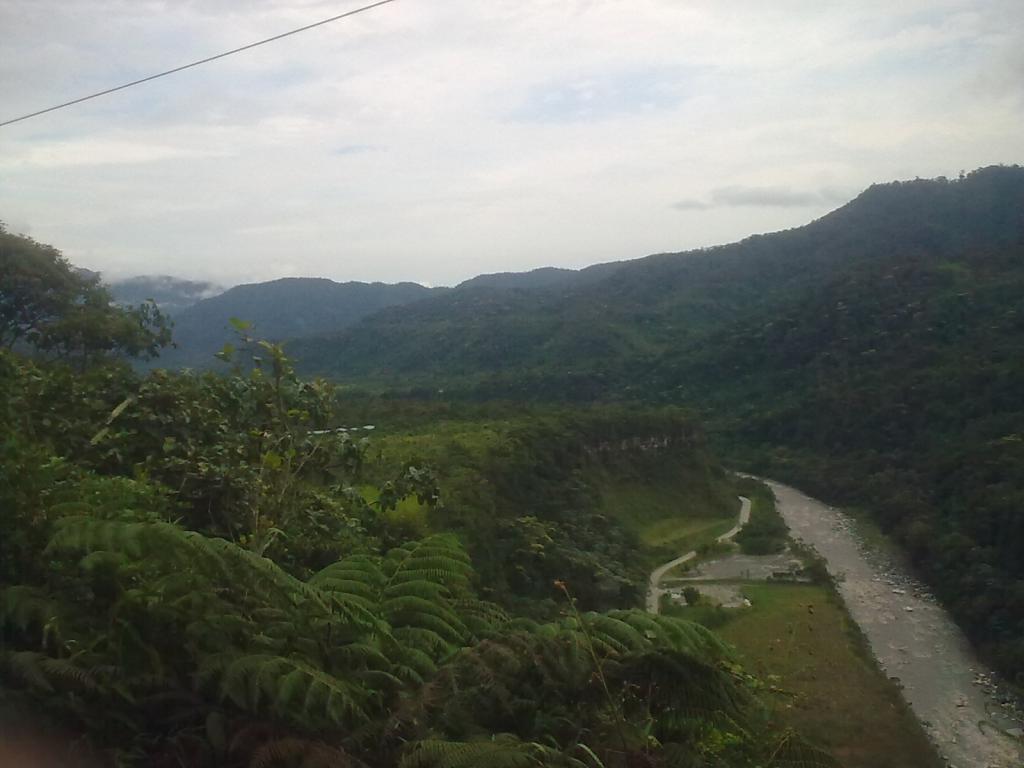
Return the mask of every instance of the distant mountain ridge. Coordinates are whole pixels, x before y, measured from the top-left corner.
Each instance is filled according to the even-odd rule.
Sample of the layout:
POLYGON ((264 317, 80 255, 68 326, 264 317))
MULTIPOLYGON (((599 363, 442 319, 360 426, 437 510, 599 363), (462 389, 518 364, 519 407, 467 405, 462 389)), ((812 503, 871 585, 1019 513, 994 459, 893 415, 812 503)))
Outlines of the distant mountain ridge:
POLYGON ((174 315, 204 299, 210 298, 225 292, 225 288, 212 282, 188 280, 166 275, 149 276, 148 275, 113 280, 106 282, 116 302, 123 305, 136 305, 152 299, 166 314, 174 315))
POLYGON ((456 290, 465 290, 479 288, 491 288, 505 290, 555 289, 571 285, 578 285, 597 281, 624 264, 626 262, 612 262, 590 266, 582 269, 569 269, 550 267, 545 267, 523 272, 509 272, 482 274, 456 285, 456 290))
POLYGON ((975 172, 962 180, 922 180, 874 185, 845 206, 805 226, 772 234, 754 236, 733 244, 687 252, 658 254, 635 260, 599 265, 582 270, 541 270, 519 275, 485 275, 399 311, 384 310, 331 337, 293 340, 288 347, 307 371, 346 378, 364 378, 395 383, 468 376, 491 383, 499 393, 503 377, 510 379, 510 392, 576 396, 574 389, 585 379, 588 393, 641 386, 623 379, 634 376, 635 364, 688 346, 708 331, 748 316, 755 317, 792 301, 842 274, 850 263, 874 262, 898 252, 959 252, 975 243, 1002 248, 1016 237, 1019 213, 1011 204, 1024 172, 1019 167, 995 167, 975 172), (522 389, 528 377, 536 383, 522 389))
POLYGON ((353 282, 338 283, 324 278, 283 278, 274 281, 236 286, 213 297, 201 300, 175 314, 173 334, 176 348, 165 351, 154 364, 160 367, 182 367, 205 368, 215 365, 214 355, 226 343, 235 341, 235 334, 230 325, 231 317, 252 323, 251 333, 257 337, 275 341, 301 336, 312 336, 342 330, 368 315, 389 307, 411 303, 449 289, 433 289, 409 282, 393 284, 353 282))

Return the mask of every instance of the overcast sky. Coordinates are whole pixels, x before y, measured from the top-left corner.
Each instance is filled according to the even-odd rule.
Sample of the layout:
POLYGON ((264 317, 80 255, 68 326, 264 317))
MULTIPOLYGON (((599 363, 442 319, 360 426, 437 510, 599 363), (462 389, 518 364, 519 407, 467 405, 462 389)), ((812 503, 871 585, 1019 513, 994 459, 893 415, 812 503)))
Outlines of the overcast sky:
MULTIPOLYGON (((451 284, 479 273, 588 264, 732 241, 753 233, 798 226, 833 209, 875 181, 947 175, 989 164, 1024 162, 1024 3, 1019 0, 868 0, 788 2, 781 0, 398 0, 390 5, 210 64, 0 130, 0 221, 62 249, 75 263, 113 275, 169 274, 229 284, 291 276, 451 284)), ((362 5, 348 0, 0 0, 0 121, 259 39, 362 5)))

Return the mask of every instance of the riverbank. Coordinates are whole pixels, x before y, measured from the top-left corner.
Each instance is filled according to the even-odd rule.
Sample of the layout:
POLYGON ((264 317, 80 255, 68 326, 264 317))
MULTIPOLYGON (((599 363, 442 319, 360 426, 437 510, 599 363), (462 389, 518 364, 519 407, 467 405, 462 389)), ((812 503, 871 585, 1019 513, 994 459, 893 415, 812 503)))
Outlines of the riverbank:
POLYGON ((1011 709, 984 684, 994 676, 978 660, 951 618, 927 594, 900 563, 879 552, 865 553, 851 521, 845 514, 780 483, 765 481, 776 495, 778 507, 794 538, 813 548, 825 560, 849 613, 864 635, 882 670, 901 685, 903 695, 940 753, 955 768, 1021 768, 1023 757, 1020 742, 1006 733, 1021 725, 1011 709))

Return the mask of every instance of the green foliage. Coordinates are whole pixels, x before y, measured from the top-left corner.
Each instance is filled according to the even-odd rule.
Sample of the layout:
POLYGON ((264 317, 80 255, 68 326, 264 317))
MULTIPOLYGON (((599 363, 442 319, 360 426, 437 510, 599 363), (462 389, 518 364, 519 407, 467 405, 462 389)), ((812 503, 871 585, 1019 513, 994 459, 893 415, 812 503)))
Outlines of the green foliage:
POLYGON ((57 250, 26 237, 10 234, 0 223, 0 345, 9 349, 16 345, 26 345, 40 352, 77 361, 80 368, 85 369, 90 361, 102 356, 152 357, 171 342, 168 321, 152 301, 134 308, 114 307, 109 291, 99 283, 98 278, 75 270, 57 250))
POLYGON ((737 533, 734 539, 745 554, 759 555, 774 554, 784 551, 787 544, 789 529, 776 507, 774 495, 770 489, 762 483, 748 478, 740 478, 737 487, 739 492, 751 499, 751 513, 749 522, 737 533))
MULTIPOLYGON (((325 383, 299 381, 276 346, 263 347, 261 365, 229 377, 181 375, 155 372, 142 380, 125 368, 99 365, 79 374, 65 366, 40 364, 9 355, 0 356, 0 373, 9 393, 4 421, 11 426, 6 442, 11 458, 0 471, 0 495, 21 496, 17 509, 31 508, 29 485, 34 475, 53 464, 52 457, 73 457, 77 467, 106 475, 113 474, 163 486, 174 501, 165 505, 164 518, 179 517, 189 528, 234 540, 261 554, 276 549, 292 567, 314 570, 335 559, 343 547, 355 546, 367 528, 380 535, 379 516, 411 493, 428 505, 437 503, 430 472, 410 466, 385 482, 375 507, 349 488, 358 479, 367 443, 355 433, 334 429, 334 389, 325 383)), ((41 499, 36 498, 34 516, 39 518, 41 499)))
POLYGON ((54 248, 36 242, 29 238, 15 235, 0 226, 0 344, 8 348, 20 340, 34 337, 50 322, 58 318, 74 300, 81 283, 64 257, 54 248))
POLYGON ((556 579, 569 583, 583 606, 589 609, 637 605, 646 584, 650 554, 631 518, 653 522, 677 511, 667 500, 678 492, 677 503, 713 514, 734 515, 727 477, 704 453, 702 435, 687 415, 676 410, 610 409, 568 412, 549 409, 518 418, 434 421, 421 427, 399 410, 412 405, 395 402, 392 424, 386 426, 379 442, 377 460, 366 464, 370 476, 383 470, 392 475, 401 467, 430 465, 445 502, 423 517, 433 530, 455 530, 463 538, 478 568, 487 596, 538 618, 549 618, 559 595, 552 585, 556 579), (651 497, 639 491, 647 487, 660 490, 659 505, 647 505, 651 497), (404 434, 401 422, 413 422, 415 428, 404 434))
POLYGON ((589 768, 587 763, 569 756, 556 749, 534 742, 524 742, 512 736, 502 735, 490 739, 467 742, 457 742, 434 740, 427 740, 416 743, 403 758, 399 765, 403 768, 471 768, 482 765, 494 768, 526 768, 532 766, 565 766, 569 768, 589 768))
MULTIPOLYGON (((46 705, 90 730, 98 727, 91 714, 98 706, 115 722, 129 722, 142 733, 171 726, 174 719, 189 721, 217 710, 230 717, 270 718, 306 733, 368 727, 411 682, 435 673, 437 663, 470 640, 455 594, 466 589, 467 558, 455 540, 436 536, 381 558, 355 557, 353 563, 339 562, 306 582, 289 575, 272 561, 222 539, 209 538, 164 522, 129 522, 78 515, 59 520, 46 554, 59 565, 39 587, 8 587, 0 604, 5 631, 4 662, 11 676, 36 693, 46 705), (180 698, 183 708, 206 690, 212 695, 189 717, 181 710, 163 711, 165 697, 180 698)), ((96 736, 117 742, 117 735, 99 728, 96 736)), ((479 621, 480 611, 471 611, 466 621, 479 621)))
MULTIPOLYGON (((236 343, 231 318, 245 318, 254 334, 276 341, 307 334, 314 335, 338 331, 377 311, 394 306, 402 306, 447 291, 443 288, 429 288, 413 283, 390 284, 350 282, 341 283, 319 278, 286 278, 268 282, 236 286, 205 300, 194 301, 174 312, 175 347, 163 353, 153 365, 170 368, 189 367, 200 371, 216 368, 215 354, 227 344, 236 343)), ((179 298, 174 296, 158 296, 161 285, 152 286, 140 295, 140 286, 116 284, 112 287, 117 295, 130 299, 143 295, 165 300, 179 298)), ((182 286, 201 292, 204 286, 186 284, 182 286)))
POLYGON ((127 760, 136 751, 150 755, 189 734, 207 734, 191 744, 193 765, 215 764, 219 740, 210 734, 212 717, 229 731, 221 742, 250 740, 246 756, 254 762, 288 754, 386 756, 408 742, 403 764, 428 764, 478 753, 484 734, 516 733, 494 756, 560 760, 576 765, 611 749, 654 754, 669 742, 694 753, 732 759, 757 749, 740 721, 750 718, 752 702, 723 645, 699 625, 633 611, 580 614, 546 625, 515 625, 500 610, 477 601, 469 587, 474 573, 456 539, 440 534, 378 556, 352 555, 302 581, 245 548, 161 522, 128 522, 89 515, 61 518, 46 553, 55 566, 41 585, 6 588, 0 601, 4 680, 25 690, 48 711, 127 760), (273 725, 264 737, 253 740, 252 730, 259 722, 273 725))

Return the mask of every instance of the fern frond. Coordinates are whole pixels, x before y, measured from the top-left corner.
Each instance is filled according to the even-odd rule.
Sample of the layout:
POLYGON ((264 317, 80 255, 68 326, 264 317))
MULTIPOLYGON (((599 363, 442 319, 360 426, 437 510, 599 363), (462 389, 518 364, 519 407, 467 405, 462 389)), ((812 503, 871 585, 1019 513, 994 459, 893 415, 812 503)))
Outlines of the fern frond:
POLYGON ((223 590, 236 592, 241 596, 251 593, 279 605, 309 604, 322 613, 337 615, 346 622, 371 630, 377 629, 379 621, 370 607, 358 601, 331 600, 315 586, 291 576, 270 560, 222 539, 207 537, 192 531, 186 531, 173 524, 160 522, 129 523, 81 517, 69 517, 58 521, 47 549, 49 553, 106 551, 119 553, 162 569, 165 576, 176 573, 196 574, 223 590))
POLYGON ((393 630, 393 636, 400 644, 409 649, 417 650, 425 654, 434 661, 438 660, 451 654, 455 647, 445 639, 445 638, 433 630, 422 627, 407 626, 409 627, 399 627, 393 630))
POLYGON ((377 559, 365 555, 352 555, 326 567, 312 576, 309 580, 310 585, 329 593, 340 593, 374 602, 386 582, 377 559))
POLYGON ((475 768, 485 766, 489 768, 532 768, 536 766, 564 766, 568 768, 586 768, 585 764, 555 749, 533 742, 523 742, 512 736, 499 736, 490 740, 467 742, 428 740, 414 743, 406 752, 399 764, 401 768, 475 768))
POLYGON ((244 709, 255 712, 267 709, 280 716, 302 723, 312 719, 336 726, 365 722, 368 717, 363 705, 368 697, 366 689, 335 677, 299 659, 262 654, 224 660, 201 673, 205 679, 216 675, 220 680, 221 695, 244 709))
POLYGON ((395 675, 404 681, 415 686, 421 686, 425 680, 435 674, 437 667, 432 657, 418 648, 395 644, 388 652, 394 666, 392 670, 395 675))
POLYGON ((392 661, 384 654, 380 648, 365 642, 354 642, 348 644, 334 647, 329 652, 331 661, 339 666, 350 669, 388 670, 392 661))
POLYGON ((259 746, 252 752, 248 764, 248 768, 273 768, 280 765, 289 768, 297 765, 303 768, 353 768, 364 765, 339 748, 317 741, 291 737, 271 740, 259 746))
POLYGON ((689 654, 709 662, 731 658, 732 650, 710 630, 695 622, 658 615, 652 615, 640 610, 620 610, 607 613, 606 617, 624 623, 643 636, 649 647, 662 648, 689 654))
POLYGON ((4 665, 13 675, 31 687, 51 693, 55 690, 48 677, 41 668, 41 660, 48 657, 40 653, 26 651, 6 654, 3 659, 4 665))
POLYGON ((0 618, 4 623, 8 623, 23 631, 34 629, 42 630, 58 618, 58 603, 42 590, 21 585, 8 587, 0 591, 0 618))
POLYGON ((481 600, 465 598, 451 601, 453 607, 469 631, 476 636, 482 636, 494 631, 498 631, 509 627, 511 619, 508 613, 497 604, 481 600))
POLYGON ((390 550, 384 564, 391 569, 387 585, 413 580, 426 580, 452 588, 463 587, 467 585, 473 569, 468 555, 456 537, 451 534, 435 534, 411 545, 390 550))
POLYGON ((97 691, 102 688, 95 672, 79 666, 71 659, 58 659, 34 651, 20 651, 6 654, 3 658, 4 665, 16 677, 33 687, 51 693, 59 688, 76 690, 97 691))
POLYGON ((768 764, 769 768, 841 768, 841 764, 828 753, 810 745, 793 732, 788 732, 783 737, 772 753, 770 760, 768 764))

